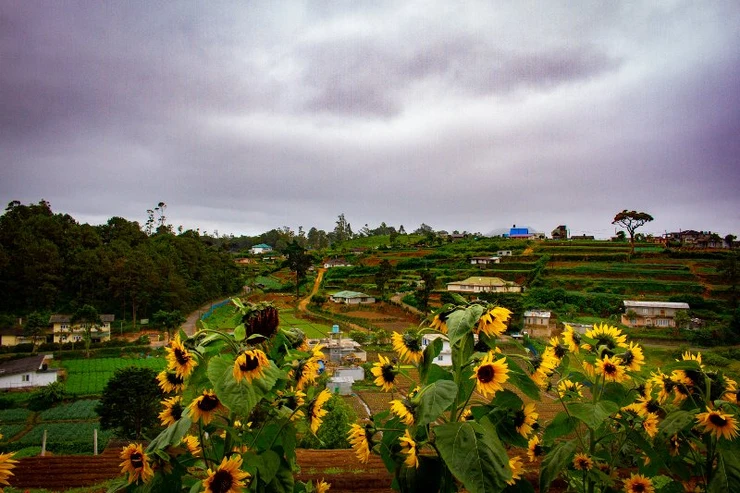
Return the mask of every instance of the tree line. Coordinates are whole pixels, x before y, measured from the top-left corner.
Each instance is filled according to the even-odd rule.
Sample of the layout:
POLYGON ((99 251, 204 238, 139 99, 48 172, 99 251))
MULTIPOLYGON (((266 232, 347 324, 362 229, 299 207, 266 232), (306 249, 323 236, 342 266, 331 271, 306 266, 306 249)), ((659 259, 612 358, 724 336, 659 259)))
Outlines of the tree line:
POLYGON ((188 230, 174 234, 161 217, 157 228, 148 227, 143 230, 137 222, 114 216, 102 225, 79 224, 71 215, 54 213, 49 203, 43 200, 37 204, 24 205, 17 201, 10 202, 0 220, 0 313, 6 326, 11 318, 24 316, 35 311, 74 313, 84 305, 94 306, 100 313, 114 313, 120 318, 134 320, 151 316, 159 311, 191 310, 212 299, 231 294, 240 289, 239 271, 227 249, 196 231, 188 230))

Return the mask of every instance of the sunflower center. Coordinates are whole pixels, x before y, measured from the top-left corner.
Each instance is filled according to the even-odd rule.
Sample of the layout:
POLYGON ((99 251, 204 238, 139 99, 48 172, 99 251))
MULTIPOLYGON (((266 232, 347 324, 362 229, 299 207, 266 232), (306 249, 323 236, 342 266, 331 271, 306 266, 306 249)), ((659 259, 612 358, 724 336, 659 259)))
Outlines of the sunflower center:
POLYGON ((543 447, 538 444, 539 445, 535 445, 533 449, 533 452, 535 456, 539 456, 542 455, 543 451, 543 447))
POLYGON ((709 422, 718 427, 725 427, 728 421, 727 420, 723 418, 718 414, 713 413, 709 415, 709 422))
POLYGON ((260 367, 260 363, 258 358, 250 354, 246 354, 244 363, 240 365, 241 372, 250 372, 260 367))
POLYGON ((482 383, 488 383, 494 380, 495 375, 495 371, 492 365, 486 365, 479 368, 477 374, 478 380, 482 383))
POLYGON ((409 337, 407 333, 403 339, 404 344, 409 351, 414 352, 421 352, 421 347, 418 339, 414 337, 409 337))
POLYGON ((651 413, 655 413, 659 411, 660 410, 660 406, 658 402, 654 400, 651 400, 647 402, 646 407, 647 411, 651 413))
POLYGON ((610 349, 614 349, 616 346, 615 342, 611 339, 611 337, 604 335, 600 335, 597 339, 597 346, 601 346, 603 345, 610 349))
POLYGON ((227 493, 231 488, 233 484, 233 478, 230 472, 222 470, 218 470, 215 474, 211 483, 210 488, 214 493, 227 493))
POLYGON ((604 373, 609 375, 613 375, 617 372, 617 368, 614 364, 610 363, 605 363, 603 369, 604 367, 604 373))
POLYGON ((183 384, 184 381, 182 377, 179 376, 175 373, 168 372, 167 375, 167 381, 171 384, 176 386, 179 385, 183 384))
POLYGON ((624 364, 628 366, 634 361, 635 357, 632 351, 628 350, 622 354, 621 358, 624 364))
POLYGON ((136 469, 142 468, 144 466, 143 455, 137 452, 135 452, 130 455, 130 459, 129 459, 132 466, 136 469))
POLYGON ((637 493, 644 493, 646 490, 645 485, 641 483, 637 483, 632 485, 631 491, 637 493))
POLYGON ((526 418, 525 414, 523 410, 518 410, 515 414, 514 418, 514 422, 516 427, 521 427, 524 423, 526 418))
POLYGON ((395 378, 395 374, 393 372, 393 367, 390 365, 384 365, 381 369, 383 380, 386 382, 393 382, 395 378))
POLYGON ((175 358, 177 362, 181 365, 185 365, 190 361, 190 357, 186 352, 179 348, 175 348, 174 353, 175 358))
POLYGON ((554 352, 557 357, 557 358, 561 359, 565 356, 566 352, 566 348, 559 344, 553 347, 554 351, 554 352))
POLYGON ((208 395, 204 395, 198 403, 198 408, 203 411, 208 412, 216 409, 219 404, 219 401, 216 396, 210 395, 206 394, 208 395))

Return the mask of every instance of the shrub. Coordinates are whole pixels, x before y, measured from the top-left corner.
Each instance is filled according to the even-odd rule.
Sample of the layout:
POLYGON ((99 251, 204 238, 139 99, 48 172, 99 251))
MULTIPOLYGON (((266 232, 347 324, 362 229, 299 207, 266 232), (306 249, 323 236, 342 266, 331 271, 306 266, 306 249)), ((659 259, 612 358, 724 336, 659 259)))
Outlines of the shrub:
POLYGON ((304 435, 303 439, 299 442, 299 446, 303 448, 322 449, 344 449, 350 446, 347 439, 347 434, 351 425, 357 418, 356 414, 350 406, 337 394, 333 394, 331 398, 324 406, 328 413, 321 427, 316 435, 310 434, 304 435))

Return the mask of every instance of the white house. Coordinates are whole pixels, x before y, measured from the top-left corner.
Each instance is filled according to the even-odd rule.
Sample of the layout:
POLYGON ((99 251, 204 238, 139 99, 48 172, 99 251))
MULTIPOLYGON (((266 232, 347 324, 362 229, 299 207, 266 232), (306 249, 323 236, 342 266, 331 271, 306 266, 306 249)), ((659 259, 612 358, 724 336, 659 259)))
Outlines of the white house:
POLYGON ((340 291, 330 296, 330 300, 336 303, 355 304, 371 304, 376 302, 374 297, 360 292, 348 291, 340 291))
POLYGON ((269 245, 262 243, 263 244, 259 244, 252 246, 250 250, 251 254, 263 254, 272 251, 272 247, 269 245))
POLYGON ((622 323, 630 327, 676 327, 675 317, 678 312, 683 311, 687 312, 690 308, 688 303, 680 302, 646 301, 625 300, 624 303, 625 312, 621 318, 622 323))
POLYGON ((473 265, 481 265, 496 264, 500 263, 500 257, 496 256, 488 256, 490 257, 482 256, 476 257, 471 257, 470 262, 473 265))
POLYGON ((440 354, 432 361, 439 366, 443 366, 445 367, 452 366, 452 356, 451 349, 448 338, 444 335, 440 334, 429 333, 422 336, 422 347, 425 348, 430 344, 437 339, 441 339, 443 344, 440 354))
POLYGON ((343 259, 331 259, 324 262, 323 267, 329 269, 327 268, 338 267, 349 267, 353 266, 350 263, 343 259))
POLYGON ((493 292, 516 293, 521 292, 521 286, 513 282, 506 281, 497 277, 471 277, 461 281, 456 281, 447 284, 447 290, 452 292, 469 293, 493 292))
POLYGON ((5 362, 0 365, 0 389, 5 389, 29 387, 41 387, 57 381, 57 369, 52 369, 48 367, 49 360, 53 359, 53 355, 38 355, 29 357, 5 362))
POLYGON ((497 256, 501 257, 504 256, 512 256, 512 251, 510 250, 499 250, 501 251, 497 251, 497 256))

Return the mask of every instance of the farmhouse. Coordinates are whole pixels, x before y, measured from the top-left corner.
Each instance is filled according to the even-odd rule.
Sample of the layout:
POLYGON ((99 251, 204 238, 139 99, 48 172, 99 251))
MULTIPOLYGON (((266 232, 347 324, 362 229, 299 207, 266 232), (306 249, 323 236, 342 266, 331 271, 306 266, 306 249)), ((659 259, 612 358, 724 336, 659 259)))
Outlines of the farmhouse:
POLYGON ((353 266, 350 263, 343 259, 331 259, 324 262, 323 267, 329 269, 327 268, 338 267, 349 267, 353 266))
POLYGON ((554 319, 550 311, 529 310, 524 312, 524 328, 530 336, 537 337, 550 337, 555 327, 554 319))
POLYGON ((336 303, 355 304, 370 304, 375 303, 375 298, 369 295, 360 292, 348 291, 340 291, 330 296, 331 301, 336 303))
POLYGON ((476 257, 471 257, 470 262, 473 265, 481 265, 496 264, 500 263, 500 257, 496 256, 478 256, 476 257))
MULTIPOLYGON (((87 326, 86 321, 83 321, 79 324, 71 325, 71 315, 55 314, 50 317, 49 323, 52 327, 53 342, 78 342, 83 340, 84 331, 83 326, 87 326)), ((102 342, 111 340, 111 323, 115 320, 115 316, 111 314, 100 314, 102 325, 98 327, 93 327, 91 331, 91 338, 92 342, 102 342)))
POLYGON ((499 250, 496 255, 499 257, 507 256, 511 256, 513 255, 512 250, 499 250))
POLYGON ((422 347, 425 348, 430 344, 431 344, 437 339, 441 339, 443 344, 442 349, 438 356, 432 362, 438 365, 447 367, 452 366, 452 356, 451 349, 448 338, 441 334, 428 333, 430 334, 424 334, 422 338, 422 347))
POLYGON ((563 225, 560 225, 552 231, 551 235, 553 240, 566 240, 568 237, 568 231, 567 226, 563 225))
POLYGON ((452 282, 447 284, 447 290, 452 292, 469 293, 493 292, 514 293, 518 293, 522 290, 521 286, 513 282, 505 281, 497 277, 470 277, 464 280, 452 282))
POLYGON ((269 245, 262 243, 263 244, 258 244, 251 247, 250 252, 253 254, 263 254, 272 251, 272 247, 269 245))
POLYGON ((4 389, 45 386, 49 384, 57 381, 57 369, 50 369, 48 365, 50 360, 53 359, 53 355, 38 355, 29 357, 5 362, 0 365, 0 389, 4 389))
POLYGON ((676 327, 675 318, 676 314, 682 311, 689 311, 689 303, 677 302, 649 301, 640 301, 626 300, 623 302, 625 311, 621 318, 622 323, 629 327, 676 327))
POLYGON ((0 329, 0 346, 13 346, 24 343, 32 343, 34 338, 25 336, 21 327, 15 326, 17 327, 7 327, 0 329))

